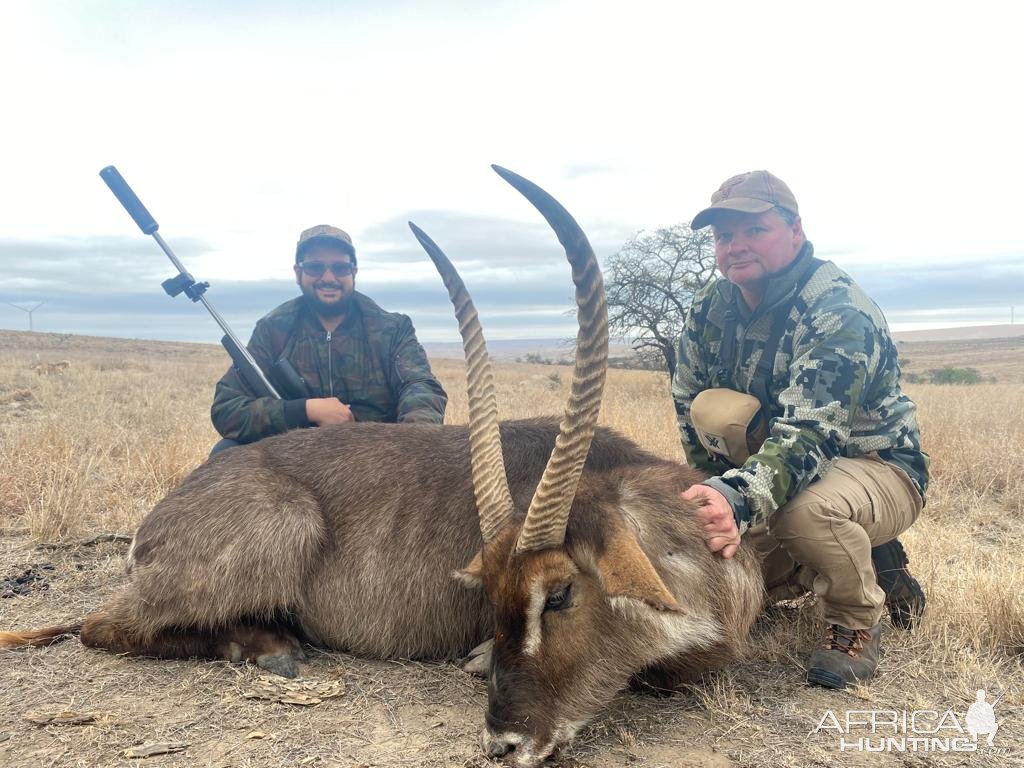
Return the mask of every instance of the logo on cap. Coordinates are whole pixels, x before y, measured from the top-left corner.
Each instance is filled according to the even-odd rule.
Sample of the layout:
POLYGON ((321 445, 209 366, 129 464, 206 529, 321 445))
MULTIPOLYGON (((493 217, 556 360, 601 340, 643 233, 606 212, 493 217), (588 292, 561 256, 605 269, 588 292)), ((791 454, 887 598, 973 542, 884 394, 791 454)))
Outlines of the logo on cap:
POLYGON ((748 173, 736 175, 725 181, 712 197, 712 203, 716 203, 721 201, 730 197, 732 190, 748 178, 752 174, 748 173))

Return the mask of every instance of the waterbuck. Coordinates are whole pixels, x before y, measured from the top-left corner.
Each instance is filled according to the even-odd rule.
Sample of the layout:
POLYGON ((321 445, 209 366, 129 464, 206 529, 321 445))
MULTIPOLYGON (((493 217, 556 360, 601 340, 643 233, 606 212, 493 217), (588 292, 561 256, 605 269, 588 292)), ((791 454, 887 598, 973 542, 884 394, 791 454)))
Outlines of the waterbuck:
POLYGON ((601 273, 585 235, 561 205, 534 184, 496 166, 497 172, 533 203, 556 231, 572 267, 580 324, 571 393, 563 420, 498 421, 492 374, 476 312, 460 278, 440 249, 413 224, 412 229, 441 273, 456 309, 467 358, 470 422, 467 426, 357 424, 296 431, 220 453, 195 470, 142 520, 129 553, 129 584, 78 625, 20 633, 0 633, 0 645, 43 644, 78 628, 86 645, 135 654, 169 657, 205 656, 251 661, 278 674, 295 675, 301 640, 372 657, 458 658, 483 639, 494 637, 483 747, 490 757, 513 752, 518 766, 538 766, 633 678, 668 687, 738 656, 760 606, 763 588, 757 560, 744 547, 729 561, 710 553, 683 490, 703 478, 685 466, 656 458, 611 430, 596 428, 608 361, 607 313, 601 273))

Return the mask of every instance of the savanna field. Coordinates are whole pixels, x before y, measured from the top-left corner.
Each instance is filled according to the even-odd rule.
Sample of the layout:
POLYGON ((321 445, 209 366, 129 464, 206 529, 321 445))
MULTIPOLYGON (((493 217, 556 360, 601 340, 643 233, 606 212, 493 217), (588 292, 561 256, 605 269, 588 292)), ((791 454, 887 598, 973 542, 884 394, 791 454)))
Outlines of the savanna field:
MULTIPOLYGON (((932 456, 933 483, 919 523, 901 537, 929 600, 926 617, 912 633, 885 627, 881 673, 867 685, 843 693, 807 688, 801 665, 824 635, 812 598, 773 610, 760 621, 746 662, 707 676, 675 695, 661 697, 625 692, 553 760, 558 766, 1024 766, 1024 338, 961 343, 913 342, 899 346, 909 373, 950 365, 975 367, 986 381, 971 385, 907 384, 906 389, 919 404, 925 450, 932 456), (1001 720, 994 749, 968 753, 841 751, 838 733, 815 730, 827 709, 841 717, 850 710, 952 710, 961 718, 981 687, 1001 720)), ((250 667, 210 661, 168 661, 122 657, 83 648, 75 639, 47 648, 0 651, 0 766, 457 766, 473 768, 490 765, 476 744, 486 701, 485 684, 449 664, 374 660, 312 650, 301 681, 290 688, 250 667)), ((220 347, 0 331, 0 629, 31 628, 79 619, 123 583, 127 538, 150 508, 205 458, 217 437, 207 416, 214 384, 228 364, 220 347), (34 364, 69 362, 61 371, 36 372, 34 364)), ((600 420, 661 456, 682 461, 666 377, 653 372, 611 370, 600 420)), ((498 362, 495 372, 501 416, 511 418, 561 413, 571 373, 566 367, 498 362)), ((467 414, 462 361, 437 359, 433 367, 450 395, 447 421, 464 424, 467 414)))

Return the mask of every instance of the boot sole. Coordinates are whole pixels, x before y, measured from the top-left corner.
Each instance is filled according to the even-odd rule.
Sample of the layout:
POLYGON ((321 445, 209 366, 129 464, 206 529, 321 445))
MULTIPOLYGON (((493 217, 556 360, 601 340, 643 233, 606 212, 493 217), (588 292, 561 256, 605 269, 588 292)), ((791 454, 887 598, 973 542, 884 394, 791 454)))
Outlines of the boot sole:
POLYGON ((847 688, 847 681, 835 673, 819 668, 813 668, 808 670, 806 678, 808 683, 817 685, 831 689, 837 689, 839 690, 847 688))

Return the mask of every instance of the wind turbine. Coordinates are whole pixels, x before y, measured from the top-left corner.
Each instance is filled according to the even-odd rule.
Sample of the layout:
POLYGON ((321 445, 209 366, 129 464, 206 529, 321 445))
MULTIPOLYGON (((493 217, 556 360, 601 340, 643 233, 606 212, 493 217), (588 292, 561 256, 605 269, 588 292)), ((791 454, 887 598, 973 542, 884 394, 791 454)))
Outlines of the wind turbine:
POLYGON ((23 311, 27 312, 29 319, 29 332, 33 331, 32 316, 33 312, 49 300, 42 300, 30 309, 27 309, 16 304, 5 302, 10 306, 14 307, 23 311))

